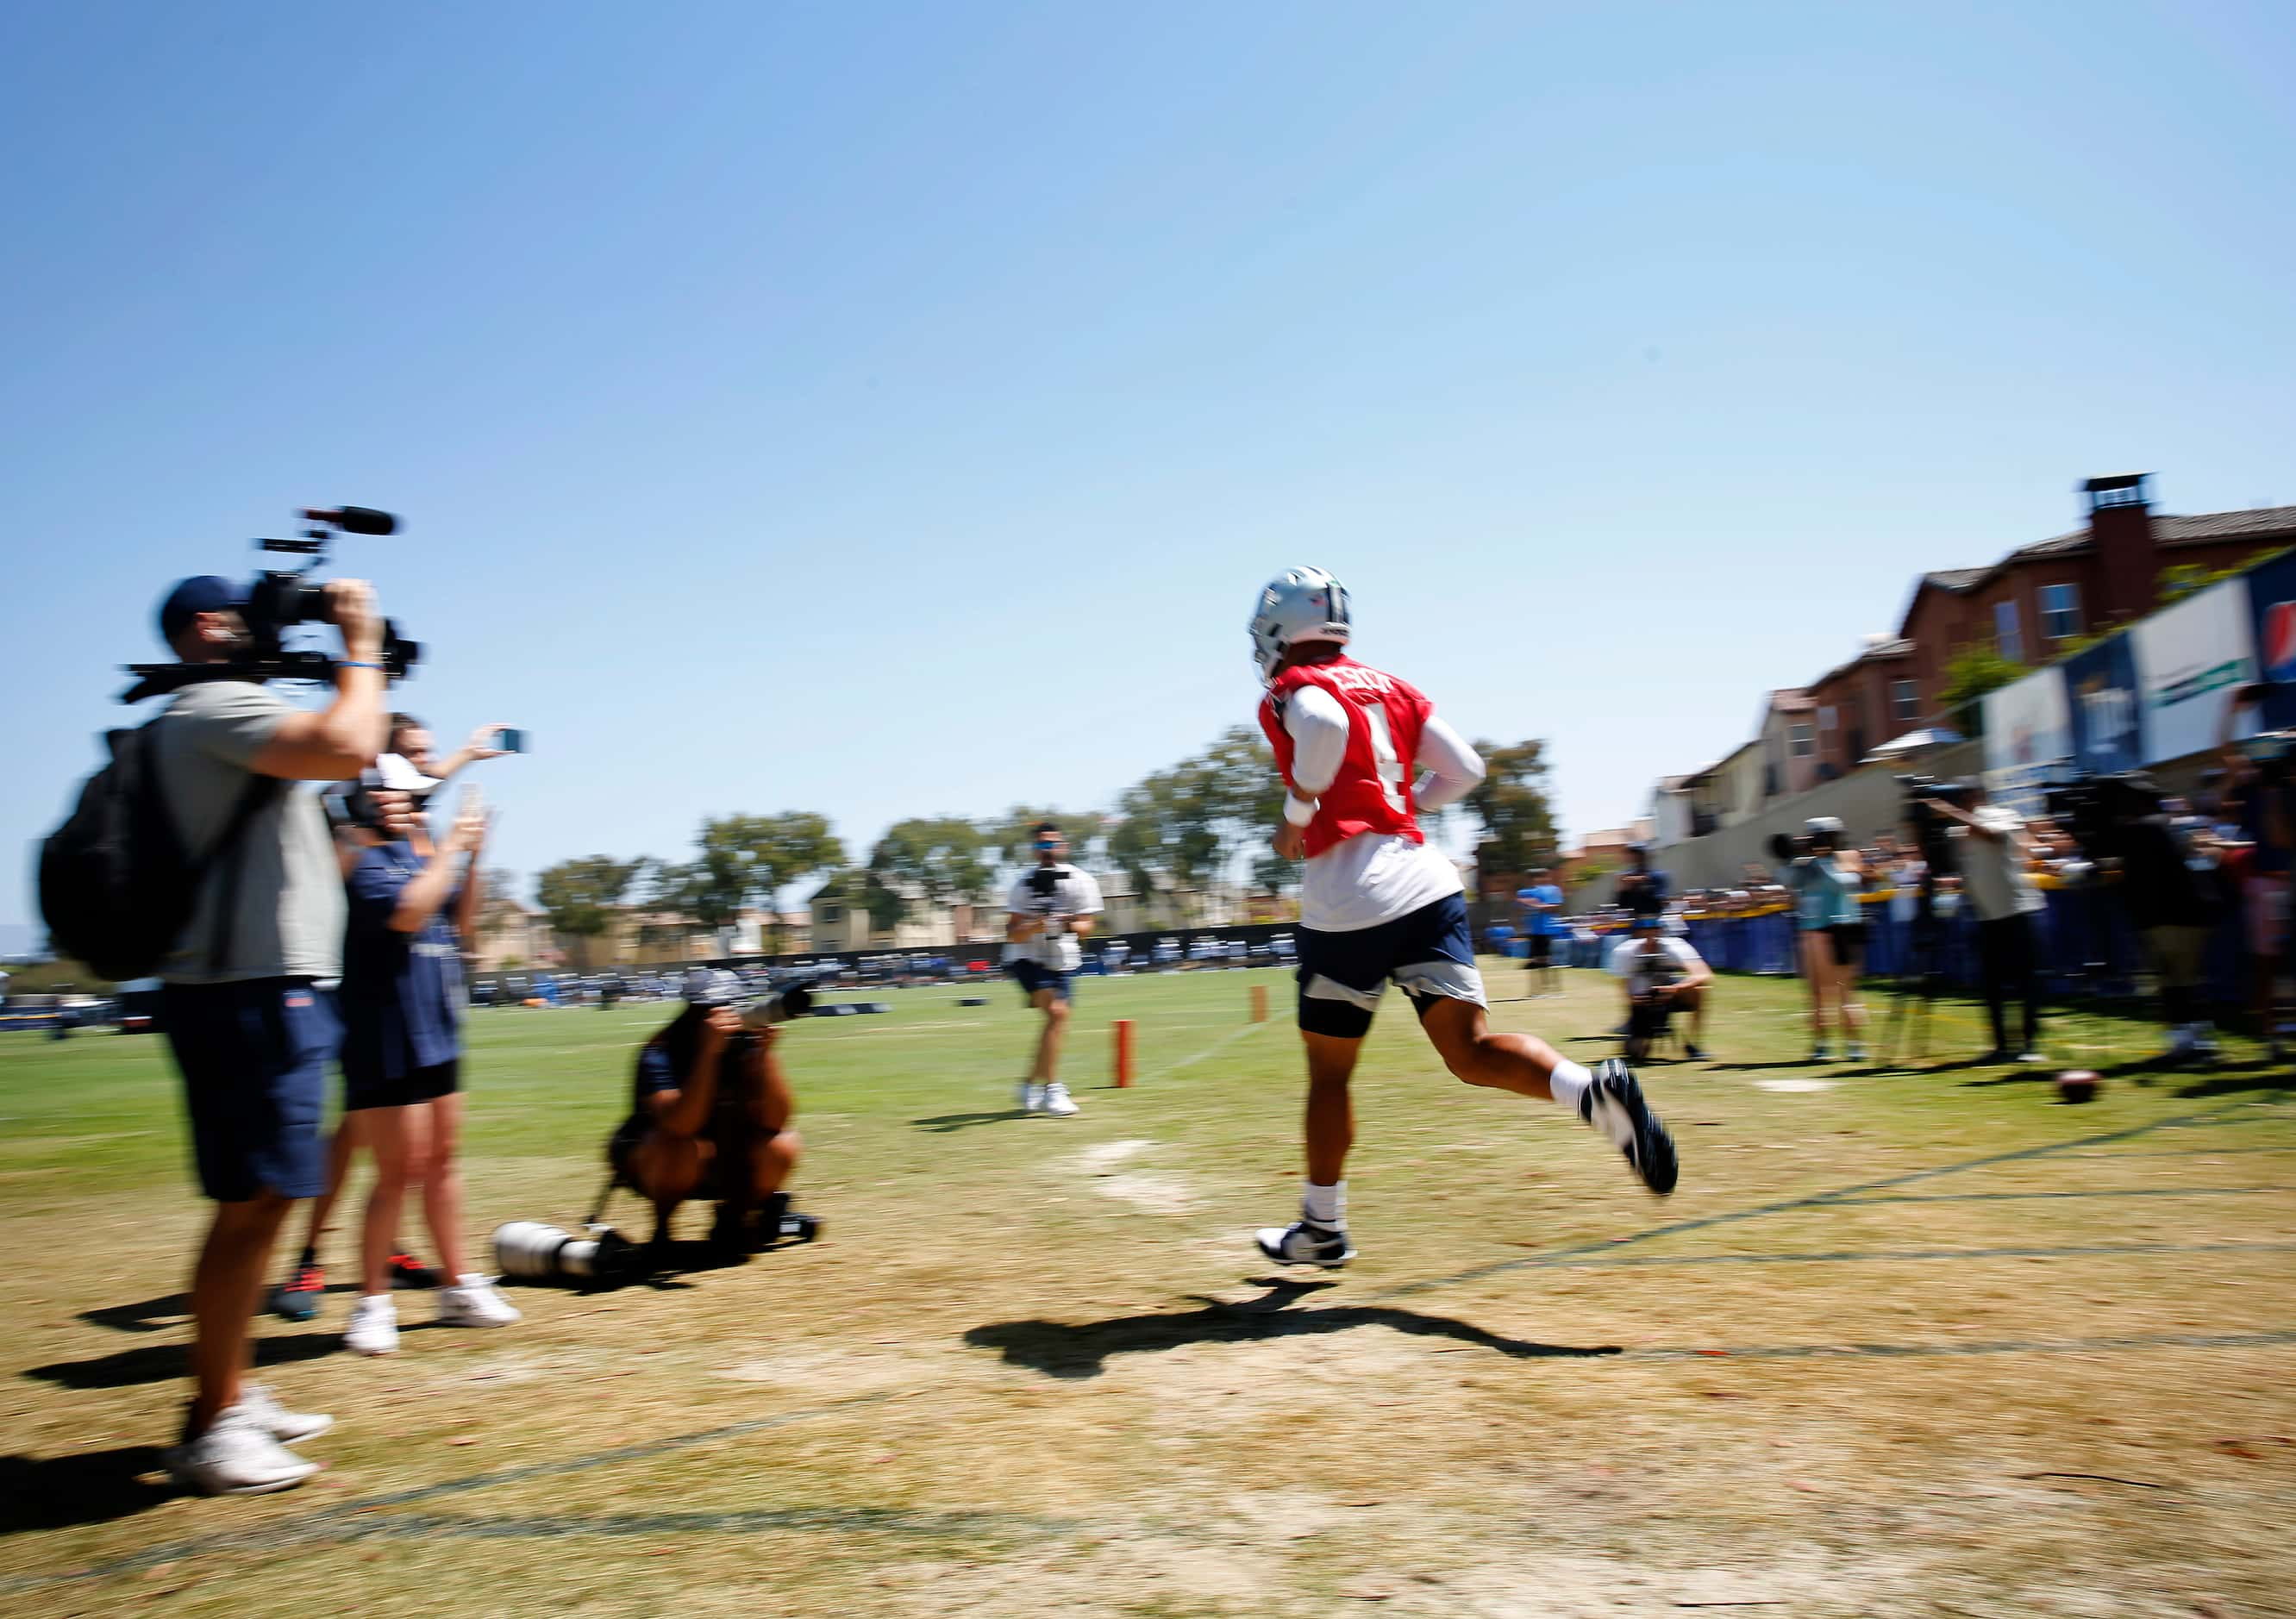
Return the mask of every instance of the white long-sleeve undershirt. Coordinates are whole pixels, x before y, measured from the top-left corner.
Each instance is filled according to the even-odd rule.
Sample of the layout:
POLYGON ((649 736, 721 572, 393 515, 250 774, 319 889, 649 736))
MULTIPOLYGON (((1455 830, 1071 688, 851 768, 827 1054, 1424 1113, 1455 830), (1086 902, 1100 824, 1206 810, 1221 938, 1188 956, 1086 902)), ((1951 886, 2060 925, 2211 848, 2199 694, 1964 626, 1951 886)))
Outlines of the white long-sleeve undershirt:
MULTIPOLYGON (((1458 871, 1439 850, 1400 835, 1365 833, 1345 840, 1306 862, 1301 891, 1301 926, 1321 931, 1353 931, 1378 925, 1461 891, 1458 871)), ((1284 703, 1284 724, 1294 743, 1292 801, 1286 805, 1286 817, 1301 825, 1313 815, 1312 800, 1329 789, 1343 765, 1349 730, 1349 718, 1338 697, 1320 686, 1302 685, 1284 703)), ((1415 764, 1423 767, 1413 788, 1415 806, 1423 811, 1438 810, 1459 800, 1484 778, 1485 765, 1478 755, 1447 723, 1431 714, 1422 727, 1415 764)))

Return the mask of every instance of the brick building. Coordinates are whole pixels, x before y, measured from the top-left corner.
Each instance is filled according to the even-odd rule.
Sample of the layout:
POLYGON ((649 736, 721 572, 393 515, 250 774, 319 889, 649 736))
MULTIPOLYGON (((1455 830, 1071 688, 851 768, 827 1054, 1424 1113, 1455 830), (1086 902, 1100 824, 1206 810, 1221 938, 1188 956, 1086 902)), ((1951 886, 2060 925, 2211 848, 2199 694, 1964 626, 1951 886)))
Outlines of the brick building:
MULTIPOLYGON (((2087 524, 2079 530, 2024 546, 1988 567, 1937 571, 1923 575, 1899 622, 1895 679, 1911 682, 1923 721, 1938 721, 1947 667, 1956 651, 1970 645, 1988 645, 2013 662, 2037 666, 2053 661, 2071 640, 2132 621, 2161 605, 2171 569, 2199 576, 2233 568, 2296 544, 2296 506, 2185 516, 2153 513, 2146 474, 2091 478, 2082 487, 2087 502, 2087 524)), ((1910 725, 1873 738, 1875 746, 1910 725)))
MULTIPOLYGON (((1927 572, 1917 582, 1894 635, 1871 635, 1857 654, 1805 686, 1766 692, 1751 740, 1702 771, 1661 781, 1654 795, 1671 832, 1686 824, 1694 838, 1744 821, 1777 798, 1793 797, 1854 772, 1873 752, 1912 733, 1960 723, 1941 710, 1948 666, 1964 647, 1989 646, 2013 662, 2036 667, 2055 659, 2076 641, 2143 617, 2187 584, 2296 544, 2296 506, 2186 516, 2153 512, 2145 474, 2091 478, 2082 485, 2087 521, 2081 529, 2023 546, 1987 567, 1927 572)), ((1952 740, 1942 732, 1928 732, 1925 745, 1952 740)))

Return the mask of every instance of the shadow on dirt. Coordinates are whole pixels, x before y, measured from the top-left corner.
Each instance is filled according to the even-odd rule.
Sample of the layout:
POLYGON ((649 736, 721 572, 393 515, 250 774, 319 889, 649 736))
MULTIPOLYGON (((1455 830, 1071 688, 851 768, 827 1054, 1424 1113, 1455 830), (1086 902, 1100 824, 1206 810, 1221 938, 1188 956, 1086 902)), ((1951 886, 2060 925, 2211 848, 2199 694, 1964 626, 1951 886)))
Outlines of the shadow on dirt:
POLYGON ((1622 1353, 1619 1345, 1561 1345, 1510 1338, 1456 1319, 1382 1306, 1341 1305, 1293 1311, 1285 1307, 1308 1294, 1337 1284, 1259 1280, 1252 1284, 1271 1289, 1260 1299, 1235 1305, 1197 1296, 1203 1307, 1186 1313, 1144 1313, 1072 1325, 1037 1319, 987 1324, 967 1330, 963 1338, 972 1347, 998 1350, 1004 1360, 1068 1381, 1100 1377, 1111 1355, 1162 1352, 1202 1343, 1250 1343, 1286 1337, 1325 1335, 1379 1325, 1412 1336, 1439 1337, 1518 1359, 1600 1357, 1622 1353))
POLYGON ((143 1512, 171 1498, 176 1491, 161 1475, 160 1451, 145 1444, 44 1459, 11 1455, 0 1460, 0 1536, 109 1522, 143 1512))

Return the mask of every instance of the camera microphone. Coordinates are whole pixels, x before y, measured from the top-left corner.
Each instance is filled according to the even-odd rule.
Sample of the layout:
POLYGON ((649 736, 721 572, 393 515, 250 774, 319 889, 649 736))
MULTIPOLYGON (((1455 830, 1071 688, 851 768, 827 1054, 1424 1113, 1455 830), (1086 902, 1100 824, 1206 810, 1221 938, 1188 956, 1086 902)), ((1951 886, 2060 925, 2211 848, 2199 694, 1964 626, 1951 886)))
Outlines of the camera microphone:
POLYGON ((346 533, 371 536, 388 536, 396 533, 398 521, 393 514, 380 510, 346 504, 337 510, 307 509, 301 513, 306 520, 332 527, 346 533))

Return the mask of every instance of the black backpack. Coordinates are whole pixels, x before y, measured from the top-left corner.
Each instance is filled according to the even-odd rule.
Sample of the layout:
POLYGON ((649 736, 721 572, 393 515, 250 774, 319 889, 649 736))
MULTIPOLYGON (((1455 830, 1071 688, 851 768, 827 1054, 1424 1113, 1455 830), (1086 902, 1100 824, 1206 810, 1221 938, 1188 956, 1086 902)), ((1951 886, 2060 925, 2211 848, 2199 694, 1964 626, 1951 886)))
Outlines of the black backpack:
MULTIPOLYGON (((73 813, 42 845, 37 871, 40 904, 54 953, 86 963, 96 976, 114 982, 152 976, 176 945, 193 914, 201 883, 215 861, 234 853, 251 820, 286 784, 275 778, 252 775, 214 848, 196 858, 187 849, 160 791, 157 739, 150 726, 108 732, 111 761, 87 779, 73 813)), ((220 961, 227 951, 234 904, 228 888, 219 901, 209 960, 220 961)))

